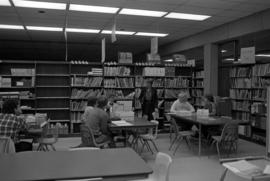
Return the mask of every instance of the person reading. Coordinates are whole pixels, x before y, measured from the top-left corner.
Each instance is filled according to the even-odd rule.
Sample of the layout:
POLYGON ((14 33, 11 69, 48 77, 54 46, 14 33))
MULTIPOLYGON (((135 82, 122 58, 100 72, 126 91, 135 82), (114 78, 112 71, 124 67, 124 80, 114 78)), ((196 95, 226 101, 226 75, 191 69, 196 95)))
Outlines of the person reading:
POLYGON ((171 113, 175 113, 183 111, 190 112, 195 112, 195 110, 193 106, 188 102, 188 96, 186 92, 181 92, 178 94, 178 98, 172 105, 170 111, 171 113))

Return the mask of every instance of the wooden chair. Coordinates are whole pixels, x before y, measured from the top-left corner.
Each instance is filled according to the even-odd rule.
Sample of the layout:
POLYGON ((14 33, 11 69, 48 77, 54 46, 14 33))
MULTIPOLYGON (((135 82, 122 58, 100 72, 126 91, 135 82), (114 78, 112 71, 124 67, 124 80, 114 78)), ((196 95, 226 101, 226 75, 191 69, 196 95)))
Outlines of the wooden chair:
POLYGON ((149 129, 149 130, 148 134, 145 134, 139 135, 139 139, 143 142, 141 152, 142 153, 145 146, 147 146, 147 147, 151 152, 153 155, 153 152, 149 143, 151 142, 154 147, 158 153, 158 149, 155 143, 156 137, 157 139, 158 132, 158 128, 159 122, 155 120, 150 121, 156 125, 154 129, 153 128, 149 129))
POLYGON ((57 151, 56 150, 54 146, 54 144, 58 141, 59 131, 59 126, 57 123, 56 126, 54 128, 50 128, 52 129, 52 136, 54 137, 47 137, 49 136, 48 133, 48 125, 44 126, 43 129, 43 133, 42 137, 37 140, 37 141, 39 144, 38 148, 36 149, 39 151, 50 151, 49 146, 53 151, 57 151))
POLYGON ((82 146, 87 147, 95 147, 102 148, 109 144, 111 141, 109 140, 102 143, 97 143, 91 129, 90 129, 85 125, 82 124, 80 127, 81 138, 82 142, 82 146))
POLYGON ((189 149, 191 149, 191 144, 190 139, 193 134, 194 136, 194 132, 190 130, 191 131, 180 131, 178 126, 175 120, 176 119, 172 119, 170 120, 171 122, 172 128, 175 134, 175 136, 169 148, 170 151, 172 147, 178 140, 178 144, 175 149, 173 154, 175 155, 176 152, 180 145, 183 139, 184 141, 185 139, 187 146, 188 144, 189 149))
POLYGON ((225 125, 220 136, 212 136, 213 141, 212 142, 211 146, 214 146, 212 145, 216 144, 216 148, 218 153, 218 157, 220 158, 220 149, 223 148, 228 148, 228 156, 232 149, 234 149, 237 153, 238 141, 238 124, 231 121, 226 124, 225 125))

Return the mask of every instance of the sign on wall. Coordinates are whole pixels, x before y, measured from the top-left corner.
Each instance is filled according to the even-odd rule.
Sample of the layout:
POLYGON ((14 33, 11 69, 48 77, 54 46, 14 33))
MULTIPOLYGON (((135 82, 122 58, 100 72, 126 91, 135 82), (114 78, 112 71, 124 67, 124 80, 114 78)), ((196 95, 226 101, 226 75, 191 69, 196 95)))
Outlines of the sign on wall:
POLYGON ((246 48, 241 48, 240 62, 242 63, 249 64, 255 64, 255 47, 248 47, 246 48))

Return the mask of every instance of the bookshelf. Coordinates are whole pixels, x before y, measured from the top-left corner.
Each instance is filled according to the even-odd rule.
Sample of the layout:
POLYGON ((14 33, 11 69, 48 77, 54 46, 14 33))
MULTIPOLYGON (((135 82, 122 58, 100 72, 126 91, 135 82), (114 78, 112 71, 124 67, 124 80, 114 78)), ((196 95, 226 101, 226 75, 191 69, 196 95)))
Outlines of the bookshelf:
POLYGON ((203 107, 202 102, 202 98, 204 95, 204 71, 203 66, 198 66, 194 68, 192 75, 191 95, 193 104, 195 108, 196 109, 201 108, 203 107))

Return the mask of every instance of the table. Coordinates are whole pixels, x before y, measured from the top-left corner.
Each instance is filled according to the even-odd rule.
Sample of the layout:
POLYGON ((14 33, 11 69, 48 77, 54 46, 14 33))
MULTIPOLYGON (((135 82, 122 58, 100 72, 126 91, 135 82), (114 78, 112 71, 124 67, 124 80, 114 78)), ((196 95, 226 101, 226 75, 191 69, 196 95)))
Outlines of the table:
MULTIPOLYGON (((202 135, 201 131, 202 125, 207 126, 218 126, 225 125, 228 121, 229 120, 223 117, 217 117, 211 116, 207 117, 201 116, 197 116, 197 114, 196 113, 192 113, 191 115, 184 116, 174 113, 165 113, 175 119, 177 121, 186 122, 194 124, 199 126, 199 146, 198 155, 201 156, 201 149, 202 139, 202 135)), ((239 124, 243 125, 245 124, 249 124, 249 122, 247 121, 234 120, 239 124)))
MULTIPOLYGON (((135 117, 134 120, 135 121, 126 121, 131 124, 129 125, 117 125, 113 123, 110 123, 109 125, 109 129, 112 131, 125 131, 125 145, 128 145, 128 139, 127 130, 133 130, 137 132, 139 130, 137 129, 142 129, 153 128, 157 125, 153 123, 146 120, 142 118, 135 117)), ((133 139, 136 140, 136 138, 133 139)))
POLYGON ((130 148, 106 149, 86 151, 88 150, 80 151, 65 151, 43 152, 35 152, 6 155, 0 155, 0 179, 6 181, 30 181, 74 179, 81 179, 102 177, 105 180, 120 180, 118 181, 141 179, 145 178, 152 173, 152 169, 130 148))

